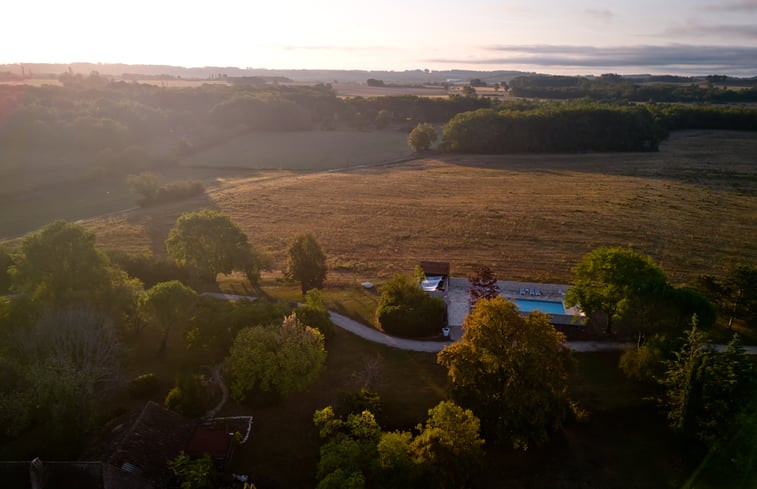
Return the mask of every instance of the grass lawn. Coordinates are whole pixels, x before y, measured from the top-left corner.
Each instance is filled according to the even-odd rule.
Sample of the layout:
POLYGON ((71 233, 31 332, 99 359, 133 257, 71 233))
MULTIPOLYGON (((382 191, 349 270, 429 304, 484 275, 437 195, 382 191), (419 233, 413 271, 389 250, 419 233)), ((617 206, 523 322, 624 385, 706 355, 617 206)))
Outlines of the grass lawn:
MULTIPOLYGON (((332 273, 322 290, 325 305, 328 309, 349 317, 366 325, 373 325, 380 295, 379 291, 380 285, 374 282, 374 289, 365 289, 357 282, 371 281, 370 277, 358 279, 352 276, 332 273)), ((284 281, 281 274, 264 274, 260 286, 260 290, 269 297, 277 300, 301 302, 303 300, 299 283, 284 281)), ((223 292, 233 294, 255 294, 240 276, 230 275, 219 282, 219 287, 223 292)))
MULTIPOLYGON (((588 421, 569 425, 544 446, 532 447, 523 452, 488 444, 481 487, 536 488, 548 487, 617 488, 651 488, 678 487, 689 474, 691 462, 681 454, 686 452, 666 427, 664 418, 654 406, 642 399, 648 392, 625 379, 617 369, 618 353, 585 353, 576 355, 577 365, 571 388, 574 396, 591 413, 588 421)), ((338 400, 341 393, 358 387, 355 379, 364 368, 366 359, 375 359, 380 366, 381 380, 377 388, 384 404, 383 428, 388 429, 410 429, 427 417, 427 410, 446 397, 446 374, 435 362, 435 355, 400 351, 370 343, 340 329, 328 346, 329 355, 325 369, 317 381, 304 392, 295 394, 278 404, 253 407, 229 404, 224 415, 253 414, 255 421, 252 440, 236 452, 230 471, 251 474, 255 480, 279 483, 278 487, 297 488, 313 488, 320 441, 312 424, 313 411, 338 400)))
POLYGON ((359 380, 365 370, 367 361, 377 366, 380 373, 376 387, 384 404, 384 427, 388 429, 408 429, 427 417, 427 411, 445 397, 446 374, 435 362, 435 355, 401 351, 368 342, 343 330, 339 330, 327 345, 328 355, 325 368, 320 377, 304 392, 294 394, 279 404, 256 407, 249 407, 231 404, 224 410, 224 415, 251 414, 255 417, 252 440, 236 452, 230 471, 251 474, 257 480, 273 480, 279 483, 279 487, 296 488, 315 487, 315 467, 318 459, 319 441, 311 419, 314 411, 338 401, 342 393, 356 390, 360 385, 359 380))

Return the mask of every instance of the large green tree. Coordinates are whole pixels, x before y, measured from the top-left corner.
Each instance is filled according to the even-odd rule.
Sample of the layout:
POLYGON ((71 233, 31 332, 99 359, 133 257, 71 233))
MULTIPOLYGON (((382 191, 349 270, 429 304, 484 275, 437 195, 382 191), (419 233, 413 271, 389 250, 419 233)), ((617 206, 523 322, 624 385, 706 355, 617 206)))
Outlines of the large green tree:
POLYGON ((408 144, 412 150, 418 152, 427 151, 437 139, 437 135, 433 126, 428 123, 420 123, 408 134, 408 144))
POLYGON ((465 321, 463 339, 447 347, 438 354, 438 362, 447 368, 454 398, 463 406, 471 409, 481 420, 484 433, 502 442, 509 441, 516 448, 526 448, 531 444, 545 441, 550 433, 560 428, 570 412, 570 402, 568 394, 568 377, 572 362, 563 335, 555 330, 545 315, 538 313, 523 317, 514 304, 500 297, 493 299, 480 299, 465 321))
POLYGON ((599 313, 606 318, 606 331, 611 334, 613 322, 632 316, 639 322, 639 329, 645 329, 643 322, 651 319, 650 313, 654 313, 654 305, 659 303, 661 298, 668 293, 670 288, 664 274, 660 268, 652 259, 629 249, 600 247, 587 254, 574 269, 575 281, 564 298, 567 306, 579 306, 584 313, 591 318, 599 313))
POLYGON ((15 265, 10 268, 14 288, 19 292, 36 299, 55 304, 90 301, 110 286, 107 256, 95 247, 95 235, 80 225, 64 221, 55 221, 38 232, 24 238, 19 251, 15 258, 15 265))
POLYGON ((715 304, 721 314, 728 318, 728 328, 733 329, 734 322, 741 319, 748 328, 757 328, 757 266, 739 265, 728 270, 726 276, 722 278, 706 275, 699 278, 697 285, 715 304))
POLYGON ((168 336, 173 326, 180 325, 187 330, 189 326, 189 322, 197 301, 197 295, 195 291, 177 280, 159 283, 144 292, 140 297, 138 309, 142 320, 158 328, 163 333, 159 351, 164 351, 167 345, 168 336))
POLYGON ((480 438, 480 422, 470 409, 464 409, 450 401, 443 401, 429 411, 429 417, 424 425, 418 425, 419 433, 411 443, 411 450, 415 454, 416 460, 423 468, 424 479, 432 481, 431 487, 444 488, 465 488, 471 480, 475 478, 476 471, 482 465, 484 440, 480 438))
POLYGON ((257 256, 252 249, 247 236, 238 225, 231 220, 229 216, 216 211, 205 209, 199 211, 182 214, 170 232, 166 244, 166 248, 169 255, 180 265, 189 265, 200 271, 204 278, 214 282, 218 273, 229 273, 235 269, 247 271, 251 261, 257 256))
POLYGON ((474 480, 483 455, 478 419, 470 410, 464 409, 449 401, 444 401, 428 411, 429 416, 425 424, 417 425, 418 435, 403 431, 383 432, 372 412, 366 410, 338 417, 331 405, 314 413, 314 421, 324 442, 321 447, 318 467, 319 489, 343 487, 362 487, 393 488, 402 487, 425 488, 465 488, 474 480))
POLYGON ((93 424, 102 401, 116 390, 123 382, 123 349, 111 321, 94 309, 74 308, 49 308, 30 326, 11 335, 6 340, 10 345, 8 359, 12 361, 19 379, 9 385, 0 386, 0 425, 4 425, 6 435, 19 435, 32 423, 42 428, 40 442, 42 446, 63 440, 69 447, 81 441, 83 435, 93 424))
POLYGON ((256 326, 243 329, 237 335, 230 349, 227 366, 231 379, 230 391, 233 399, 244 400, 251 394, 259 392, 283 396, 295 391, 301 391, 318 376, 326 358, 323 335, 316 329, 301 324, 294 313, 284 319, 281 326, 256 326))
POLYGON ((327 272, 326 258, 321 248, 316 239, 311 233, 296 236, 288 248, 287 257, 287 276, 291 279, 301 282, 301 291, 304 296, 308 290, 315 288, 322 288, 327 272))

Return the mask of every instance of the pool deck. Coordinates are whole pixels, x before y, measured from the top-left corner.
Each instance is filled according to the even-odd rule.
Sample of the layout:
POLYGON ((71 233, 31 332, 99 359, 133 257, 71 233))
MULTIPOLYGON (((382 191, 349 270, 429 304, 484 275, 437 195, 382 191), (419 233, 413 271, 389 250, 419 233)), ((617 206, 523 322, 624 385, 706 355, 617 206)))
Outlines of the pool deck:
MULTIPOLYGON (((558 302, 562 303, 566 292, 571 286, 566 284, 552 284, 506 281, 499 280, 498 284, 502 295, 509 300, 518 298, 525 299, 558 302), (540 295, 535 295, 537 290, 540 295), (524 293, 528 289, 528 294, 524 293)), ((469 283, 467 278, 450 277, 448 281, 448 289, 443 296, 448 305, 448 321, 451 328, 453 340, 458 334, 462 336, 461 326, 469 311, 469 283)), ((550 314, 553 324, 575 324, 580 318, 580 311, 575 308, 566 308, 565 314, 550 314)))

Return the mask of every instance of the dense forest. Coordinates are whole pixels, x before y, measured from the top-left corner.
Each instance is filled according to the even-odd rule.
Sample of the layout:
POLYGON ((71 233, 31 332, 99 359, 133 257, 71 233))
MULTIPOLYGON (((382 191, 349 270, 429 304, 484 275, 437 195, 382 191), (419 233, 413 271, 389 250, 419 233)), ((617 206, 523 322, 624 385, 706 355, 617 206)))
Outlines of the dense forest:
POLYGON ((485 109, 459 114, 451 119, 444 129, 443 150, 453 152, 485 153, 568 152, 583 151, 645 151, 656 150, 660 142, 665 139, 670 131, 689 129, 757 130, 757 110, 724 106, 667 104, 604 104, 581 100, 568 102, 547 102, 538 104, 502 105, 501 110, 485 109))

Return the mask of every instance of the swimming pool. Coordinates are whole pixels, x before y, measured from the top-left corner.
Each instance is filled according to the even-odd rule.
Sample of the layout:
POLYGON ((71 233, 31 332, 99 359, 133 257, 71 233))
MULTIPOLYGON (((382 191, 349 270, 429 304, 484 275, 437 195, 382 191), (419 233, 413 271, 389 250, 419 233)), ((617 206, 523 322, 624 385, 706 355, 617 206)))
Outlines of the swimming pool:
POLYGON ((550 314, 565 314, 565 309, 562 302, 526 299, 515 298, 513 302, 516 304, 520 311, 525 312, 538 311, 550 314))

